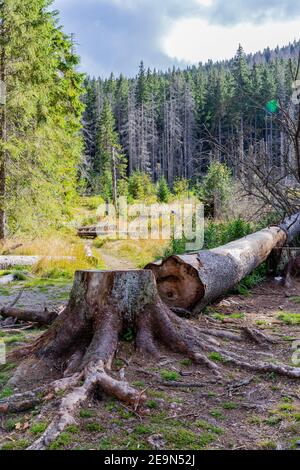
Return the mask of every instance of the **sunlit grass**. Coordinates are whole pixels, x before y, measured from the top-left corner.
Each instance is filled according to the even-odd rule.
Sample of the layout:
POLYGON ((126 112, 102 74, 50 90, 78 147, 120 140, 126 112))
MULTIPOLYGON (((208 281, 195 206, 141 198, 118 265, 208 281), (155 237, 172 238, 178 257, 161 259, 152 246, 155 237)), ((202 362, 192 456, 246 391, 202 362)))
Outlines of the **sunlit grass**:
MULTIPOLYGON (((55 233, 32 240, 28 239, 20 240, 17 242, 23 245, 14 252, 15 255, 34 256, 40 256, 41 258, 32 268, 31 273, 41 278, 56 279, 71 279, 77 270, 92 269, 104 269, 104 264, 96 249, 93 253, 93 257, 87 257, 84 245, 84 241, 79 239, 76 235, 64 235, 55 233)), ((31 281, 27 282, 29 286, 31 281)))
POLYGON ((277 318, 287 325, 300 325, 300 314, 295 313, 283 312, 279 314, 277 318))
POLYGON ((119 240, 115 242, 111 241, 104 244, 104 249, 110 252, 111 255, 117 257, 130 260, 137 268, 142 268, 162 255, 168 243, 168 240, 119 240))

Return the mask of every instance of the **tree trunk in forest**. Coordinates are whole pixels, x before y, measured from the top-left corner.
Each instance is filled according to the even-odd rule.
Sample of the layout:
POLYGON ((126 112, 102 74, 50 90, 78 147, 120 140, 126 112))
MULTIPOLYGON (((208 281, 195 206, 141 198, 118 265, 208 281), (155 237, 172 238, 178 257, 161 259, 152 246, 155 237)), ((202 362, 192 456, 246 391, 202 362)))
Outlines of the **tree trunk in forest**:
POLYGON ((225 294, 266 260, 270 255, 274 248, 282 247, 286 243, 292 241, 300 232, 300 213, 287 219, 279 226, 271 227, 220 247, 210 250, 204 250, 198 253, 172 256, 162 261, 147 265, 146 269, 152 270, 156 279, 160 297, 169 307, 185 309, 195 314, 199 313, 208 304, 225 294))
MULTIPOLYGON (((1 95, 0 112, 0 240, 5 239, 7 235, 6 214, 5 208, 6 188, 6 151, 4 148, 7 138, 7 124, 6 101, 6 57, 5 48, 3 45, 0 56, 0 71, 1 91, 2 97, 1 95)), ((5 31, 5 26, 2 20, 1 29, 1 38, 4 43, 5 31)))
POLYGON ((112 149, 112 163, 111 161, 112 167, 112 188, 113 204, 116 210, 117 210, 117 177, 116 158, 116 150, 114 146, 112 149))

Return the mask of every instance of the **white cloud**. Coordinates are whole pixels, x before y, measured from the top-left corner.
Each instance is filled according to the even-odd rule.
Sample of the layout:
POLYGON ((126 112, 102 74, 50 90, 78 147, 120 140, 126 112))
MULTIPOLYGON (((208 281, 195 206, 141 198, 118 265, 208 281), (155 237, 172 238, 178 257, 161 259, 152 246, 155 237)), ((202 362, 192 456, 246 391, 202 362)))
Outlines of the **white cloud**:
POLYGON ((213 5, 213 0, 196 0, 198 4, 199 3, 202 6, 209 7, 213 5))
POLYGON ((240 23, 234 26, 226 26, 211 24, 205 19, 196 18, 180 20, 175 23, 163 41, 163 49, 169 57, 193 63, 201 61, 205 62, 211 59, 215 61, 232 58, 235 53, 240 42, 243 45, 245 52, 249 53, 264 49, 266 47, 274 48, 278 45, 285 45, 294 40, 300 38, 299 19, 285 22, 269 22, 262 24, 244 23, 240 23))

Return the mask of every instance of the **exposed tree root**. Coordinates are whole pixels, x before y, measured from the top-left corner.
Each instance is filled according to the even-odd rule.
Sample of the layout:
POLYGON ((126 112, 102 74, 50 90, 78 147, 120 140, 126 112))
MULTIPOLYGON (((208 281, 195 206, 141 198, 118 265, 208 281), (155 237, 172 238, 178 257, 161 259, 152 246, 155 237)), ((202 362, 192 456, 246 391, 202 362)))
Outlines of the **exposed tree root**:
MULTIPOLYGON (((300 368, 261 362, 246 362, 243 352, 233 348, 229 351, 221 345, 221 340, 239 342, 246 337, 262 346, 270 343, 270 339, 257 330, 246 330, 240 335, 225 330, 198 328, 185 319, 179 317, 164 304, 158 294, 154 277, 150 270, 144 271, 114 272, 86 271, 77 273, 68 306, 44 335, 39 338, 33 345, 17 352, 18 356, 25 358, 9 383, 21 390, 28 390, 28 379, 38 386, 35 390, 19 393, 5 401, 0 402, 0 412, 5 413, 27 409, 57 396, 57 392, 65 392, 56 417, 44 433, 30 448, 35 450, 47 448, 67 426, 74 423, 74 417, 79 407, 96 392, 115 397, 122 402, 133 406, 136 412, 146 399, 145 393, 137 391, 125 381, 116 379, 111 371, 112 362, 117 353, 120 336, 129 329, 136 339, 136 349, 141 354, 148 354, 157 359, 161 357, 160 347, 179 353, 208 368, 214 376, 214 384, 222 378, 222 372, 226 363, 250 370, 261 372, 274 372, 289 377, 300 378, 300 368)), ((183 386, 200 387, 201 383, 184 384, 177 381, 167 385, 175 387, 183 386)))

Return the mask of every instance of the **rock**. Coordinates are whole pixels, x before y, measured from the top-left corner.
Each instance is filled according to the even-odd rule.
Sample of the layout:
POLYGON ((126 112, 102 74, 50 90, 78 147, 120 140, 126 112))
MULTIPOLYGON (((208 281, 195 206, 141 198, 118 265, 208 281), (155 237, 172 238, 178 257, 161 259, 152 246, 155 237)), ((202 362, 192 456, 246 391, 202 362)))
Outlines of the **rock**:
POLYGON ((166 444, 161 434, 156 434, 151 436, 147 439, 147 440, 150 445, 156 450, 159 450, 164 448, 166 444))

